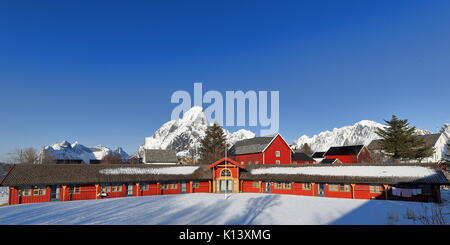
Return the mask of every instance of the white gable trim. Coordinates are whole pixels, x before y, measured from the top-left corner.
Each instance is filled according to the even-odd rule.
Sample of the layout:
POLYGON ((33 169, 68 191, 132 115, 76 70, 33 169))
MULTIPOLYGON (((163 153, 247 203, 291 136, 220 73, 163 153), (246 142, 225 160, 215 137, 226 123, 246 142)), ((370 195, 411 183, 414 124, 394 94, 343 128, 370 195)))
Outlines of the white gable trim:
POLYGON ((276 134, 273 138, 262 151, 264 153, 267 149, 279 135, 284 142, 289 148, 291 151, 291 153, 294 152, 293 150, 287 142, 281 135, 279 132, 278 134, 276 134))

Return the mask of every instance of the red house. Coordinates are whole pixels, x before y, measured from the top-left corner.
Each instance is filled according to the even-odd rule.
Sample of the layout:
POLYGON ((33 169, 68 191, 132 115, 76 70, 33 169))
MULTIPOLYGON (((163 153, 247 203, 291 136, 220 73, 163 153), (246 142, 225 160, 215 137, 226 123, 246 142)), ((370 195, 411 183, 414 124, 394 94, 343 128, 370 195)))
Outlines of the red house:
POLYGON ((347 146, 331 147, 324 155, 324 159, 338 159, 343 163, 359 163, 370 162, 371 158, 370 152, 369 151, 367 147, 363 145, 350 145, 352 146, 347 146))
POLYGON ((237 142, 229 151, 229 156, 235 161, 241 164, 251 165, 254 164, 290 164, 292 160, 292 154, 293 152, 289 145, 283 138, 280 134, 276 134, 278 135, 263 137, 258 137, 237 142))

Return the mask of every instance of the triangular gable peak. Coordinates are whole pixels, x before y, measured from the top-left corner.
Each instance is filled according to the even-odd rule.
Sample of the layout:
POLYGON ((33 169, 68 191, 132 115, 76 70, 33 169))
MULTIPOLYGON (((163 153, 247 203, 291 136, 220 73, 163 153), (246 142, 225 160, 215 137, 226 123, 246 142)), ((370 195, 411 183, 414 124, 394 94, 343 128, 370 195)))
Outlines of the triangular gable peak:
POLYGON ((282 134, 277 133, 279 134, 276 134, 273 138, 266 146, 262 151, 263 152, 265 152, 270 145, 274 142, 276 138, 280 137, 287 146, 288 146, 292 153, 296 153, 294 151, 284 138, 280 135, 282 134))
POLYGON ((243 169, 245 169, 245 167, 239 163, 229 158, 225 158, 225 157, 221 159, 220 159, 208 166, 209 170, 210 169, 220 164, 231 164, 243 169))

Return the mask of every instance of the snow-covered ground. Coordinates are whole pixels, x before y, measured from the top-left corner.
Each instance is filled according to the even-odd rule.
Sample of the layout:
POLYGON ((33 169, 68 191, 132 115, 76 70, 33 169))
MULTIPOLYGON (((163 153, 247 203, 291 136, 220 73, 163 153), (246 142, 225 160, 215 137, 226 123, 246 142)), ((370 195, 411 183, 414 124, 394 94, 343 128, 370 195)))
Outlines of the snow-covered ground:
MULTIPOLYGON (((60 224, 64 225, 73 224, 160 224, 167 225, 171 224, 180 225, 232 225, 236 224, 251 225, 271 225, 310 224, 314 225, 333 224, 341 225, 354 224, 365 225, 404 224, 420 224, 420 222, 414 222, 412 213, 420 214, 425 206, 431 209, 438 205, 396 201, 359 200, 282 195, 260 194, 233 194, 226 200, 222 194, 186 194, 184 195, 151 196, 98 200, 62 202, 45 203, 0 207, 0 224, 60 224)), ((449 213, 450 192, 443 192, 443 198, 447 201, 442 205, 444 212, 449 213)), ((447 222, 450 221, 447 215, 447 222)))
POLYGON ((0 205, 3 204, 7 203, 8 201, 8 188, 6 187, 0 187, 0 205))

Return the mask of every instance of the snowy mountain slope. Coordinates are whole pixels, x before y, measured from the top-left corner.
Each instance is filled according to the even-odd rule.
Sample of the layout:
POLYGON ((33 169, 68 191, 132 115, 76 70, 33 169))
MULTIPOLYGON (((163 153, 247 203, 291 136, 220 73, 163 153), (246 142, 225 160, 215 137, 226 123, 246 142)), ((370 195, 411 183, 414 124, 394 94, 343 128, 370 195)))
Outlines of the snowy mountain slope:
POLYGON ((92 160, 102 160, 105 156, 117 154, 121 156, 122 159, 127 160, 130 156, 120 147, 115 150, 111 150, 110 148, 99 145, 94 147, 87 147, 77 142, 71 144, 67 141, 63 141, 63 142, 44 147, 38 155, 43 156, 44 153, 51 154, 55 159, 62 160, 83 160, 84 163, 88 163, 92 160))
MULTIPOLYGON (((381 138, 375 133, 377 129, 387 127, 384 125, 373 121, 367 120, 363 120, 358 122, 351 126, 347 126, 339 128, 335 128, 331 131, 325 131, 311 137, 304 135, 294 142, 292 146, 295 148, 300 148, 304 143, 308 143, 314 151, 324 151, 328 150, 331 146, 343 146, 348 145, 361 144, 368 145, 371 141, 375 139, 381 138)), ((430 132, 428 131, 417 129, 416 132, 418 135, 429 134, 430 132)))
MULTIPOLYGON (((170 121, 164 124, 150 137, 145 138, 144 144, 140 147, 139 152, 141 152, 145 149, 171 149, 177 151, 177 156, 180 157, 188 156, 190 148, 200 148, 200 140, 205 136, 205 132, 209 123, 203 111, 202 107, 195 106, 185 113, 181 119, 170 121)), ((227 138, 227 143, 231 145, 240 140, 256 137, 255 134, 247 130, 242 129, 232 133, 226 130, 225 131, 227 138)))

